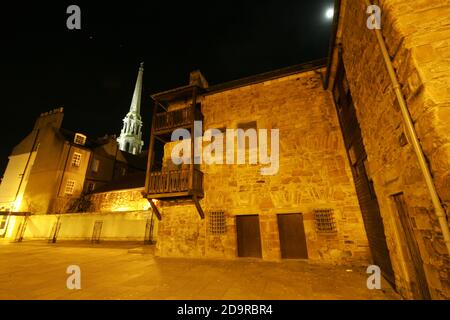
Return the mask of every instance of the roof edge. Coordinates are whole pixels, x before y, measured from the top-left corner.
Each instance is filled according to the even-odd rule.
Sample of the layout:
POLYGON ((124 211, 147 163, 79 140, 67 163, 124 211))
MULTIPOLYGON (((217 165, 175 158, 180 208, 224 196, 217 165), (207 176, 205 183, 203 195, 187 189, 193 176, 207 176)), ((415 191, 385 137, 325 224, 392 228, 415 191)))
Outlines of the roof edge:
POLYGON ((300 73, 311 71, 327 66, 327 58, 321 58, 323 59, 318 59, 304 63, 286 67, 270 71, 239 79, 230 81, 215 85, 213 85, 206 89, 205 95, 213 94, 227 90, 237 88, 244 86, 263 82, 295 74, 300 73))

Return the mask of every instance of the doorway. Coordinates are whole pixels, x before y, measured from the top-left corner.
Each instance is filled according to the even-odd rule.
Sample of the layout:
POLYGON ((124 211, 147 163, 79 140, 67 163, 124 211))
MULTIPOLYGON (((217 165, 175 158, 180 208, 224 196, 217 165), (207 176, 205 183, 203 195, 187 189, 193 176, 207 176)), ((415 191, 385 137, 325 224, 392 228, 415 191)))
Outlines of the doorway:
POLYGON ((281 257, 284 259, 308 259, 306 240, 305 232, 304 230, 303 215, 299 213, 295 213, 293 214, 278 214, 277 216, 279 233, 280 245, 281 257))
POLYGON ((237 244, 238 246, 238 257, 251 257, 260 258, 262 257, 261 242, 259 220, 259 215, 240 215, 236 217, 237 244))
POLYGON ((411 285, 415 300, 418 299, 430 300, 431 298, 426 278, 420 251, 416 240, 412 223, 408 213, 407 207, 402 193, 400 193, 392 196, 396 207, 402 231, 403 236, 406 246, 407 255, 412 264, 413 275, 411 278, 411 285))

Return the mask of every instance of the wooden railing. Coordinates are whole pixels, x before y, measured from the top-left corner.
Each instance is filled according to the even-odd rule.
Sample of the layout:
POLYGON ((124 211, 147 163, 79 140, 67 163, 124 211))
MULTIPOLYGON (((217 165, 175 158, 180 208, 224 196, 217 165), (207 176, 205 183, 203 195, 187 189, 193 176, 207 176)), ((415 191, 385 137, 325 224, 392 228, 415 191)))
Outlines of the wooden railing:
MULTIPOLYGON (((192 107, 190 106, 185 108, 184 108, 166 112, 158 113, 156 114, 155 125, 155 132, 162 131, 172 129, 185 126, 191 124, 193 119, 192 116, 192 107)), ((196 110, 195 115, 195 119, 198 120, 200 119, 200 112, 196 110)))
MULTIPOLYGON (((147 191, 151 194, 176 193, 179 192, 187 192, 191 190, 190 185, 190 169, 183 169, 179 170, 175 170, 155 172, 151 172, 150 177, 149 190, 147 191)), ((199 170, 195 169, 193 177, 193 186, 192 190, 198 193, 203 193, 203 173, 199 170)))

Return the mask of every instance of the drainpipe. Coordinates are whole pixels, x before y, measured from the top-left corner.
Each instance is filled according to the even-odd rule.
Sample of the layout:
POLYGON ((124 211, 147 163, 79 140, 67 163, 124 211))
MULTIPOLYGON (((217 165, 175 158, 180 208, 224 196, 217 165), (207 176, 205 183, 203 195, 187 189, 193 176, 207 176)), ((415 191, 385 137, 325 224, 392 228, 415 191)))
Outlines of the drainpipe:
MULTIPOLYGON (((404 98, 391 60, 387 50, 385 41, 381 32, 379 29, 374 29, 383 57, 384 61, 392 83, 401 112, 406 130, 412 144, 413 149, 417 157, 418 162, 426 183, 435 211, 443 236, 449 256, 450 256, 450 233, 446 213, 442 205, 434 183, 430 169, 428 166, 424 153, 422 149, 410 115, 404 98)), ((365 0, 367 6, 371 6, 369 0, 365 0)))

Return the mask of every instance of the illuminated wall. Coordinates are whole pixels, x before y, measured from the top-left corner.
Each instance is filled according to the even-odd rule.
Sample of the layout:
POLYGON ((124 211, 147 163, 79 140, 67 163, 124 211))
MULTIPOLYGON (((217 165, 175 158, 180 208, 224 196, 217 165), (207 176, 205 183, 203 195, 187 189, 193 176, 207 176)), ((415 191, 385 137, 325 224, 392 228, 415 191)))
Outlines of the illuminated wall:
MULTIPOLYGON (((118 241, 144 241, 146 237, 147 223, 150 223, 152 216, 152 211, 132 211, 130 212, 88 213, 78 214, 48 215, 36 215, 28 217, 24 234, 24 241, 33 240, 47 240, 53 236, 54 229, 59 217, 60 227, 56 240, 91 240, 95 223, 102 221, 102 226, 100 236, 100 240, 118 241)), ((21 216, 10 216, 6 236, 7 239, 14 240, 18 233, 19 229, 25 218, 21 216)), ((153 240, 156 240, 158 224, 157 219, 153 216, 153 240)))
POLYGON ((0 186, 0 210, 4 210, 21 211, 21 202, 26 185, 28 181, 30 170, 34 162, 36 152, 30 153, 26 153, 18 155, 12 155, 9 157, 9 161, 0 186), (28 161, 28 167, 26 168, 28 161), (25 168, 26 171, 24 175, 25 168))

